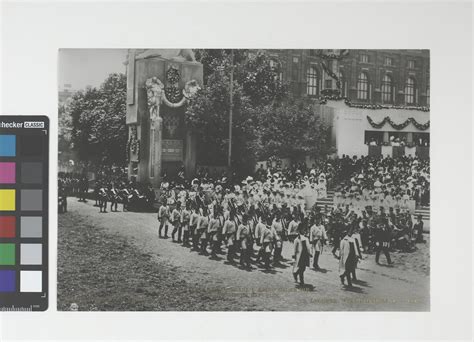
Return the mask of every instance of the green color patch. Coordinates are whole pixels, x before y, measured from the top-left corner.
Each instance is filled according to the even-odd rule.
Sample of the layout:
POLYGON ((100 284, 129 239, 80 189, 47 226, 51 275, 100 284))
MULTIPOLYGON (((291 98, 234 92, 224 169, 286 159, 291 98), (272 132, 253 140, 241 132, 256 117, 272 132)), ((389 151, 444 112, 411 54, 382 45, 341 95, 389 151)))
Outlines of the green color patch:
POLYGON ((11 243, 0 243, 0 265, 15 265, 15 244, 11 243))

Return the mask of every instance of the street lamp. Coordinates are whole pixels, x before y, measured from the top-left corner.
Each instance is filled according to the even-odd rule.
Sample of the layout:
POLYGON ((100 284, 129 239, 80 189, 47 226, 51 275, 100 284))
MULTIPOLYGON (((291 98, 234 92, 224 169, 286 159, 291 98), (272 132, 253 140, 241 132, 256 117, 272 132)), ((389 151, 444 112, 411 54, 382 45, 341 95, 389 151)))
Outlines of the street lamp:
POLYGON ((231 62, 230 83, 230 100, 229 121, 229 129, 228 160, 228 166, 229 172, 231 172, 231 168, 232 146, 232 134, 233 106, 233 73, 234 53, 232 48, 231 51, 231 62))

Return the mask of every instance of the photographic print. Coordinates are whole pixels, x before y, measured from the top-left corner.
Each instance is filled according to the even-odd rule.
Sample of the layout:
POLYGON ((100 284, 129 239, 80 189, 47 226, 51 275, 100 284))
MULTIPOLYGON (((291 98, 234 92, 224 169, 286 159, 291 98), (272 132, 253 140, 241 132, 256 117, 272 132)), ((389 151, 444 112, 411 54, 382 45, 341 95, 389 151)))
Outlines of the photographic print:
POLYGON ((430 311, 430 50, 270 49, 59 49, 58 86, 58 311, 430 311))

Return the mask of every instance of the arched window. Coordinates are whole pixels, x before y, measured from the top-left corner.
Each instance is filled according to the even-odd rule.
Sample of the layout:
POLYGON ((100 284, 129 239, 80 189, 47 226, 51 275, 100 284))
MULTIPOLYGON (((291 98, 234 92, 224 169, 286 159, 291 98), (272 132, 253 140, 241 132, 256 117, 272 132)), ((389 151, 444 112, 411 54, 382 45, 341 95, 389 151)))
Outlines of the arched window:
POLYGON ((384 103, 388 103, 392 102, 392 91, 393 87, 392 84, 392 80, 390 76, 389 75, 385 75, 382 80, 381 90, 382 92, 382 100, 384 103))
POLYGON ((307 95, 311 96, 315 96, 318 95, 318 75, 317 71, 314 67, 310 67, 307 72, 307 78, 306 76, 307 86, 307 95))
POLYGON ((362 72, 359 76, 358 78, 357 87, 357 98, 361 100, 366 100, 368 99, 368 95, 369 87, 368 77, 366 73, 362 72))
POLYGON ((415 80, 411 77, 410 76, 407 80, 405 87, 405 103, 408 104, 414 104, 415 102, 415 80))

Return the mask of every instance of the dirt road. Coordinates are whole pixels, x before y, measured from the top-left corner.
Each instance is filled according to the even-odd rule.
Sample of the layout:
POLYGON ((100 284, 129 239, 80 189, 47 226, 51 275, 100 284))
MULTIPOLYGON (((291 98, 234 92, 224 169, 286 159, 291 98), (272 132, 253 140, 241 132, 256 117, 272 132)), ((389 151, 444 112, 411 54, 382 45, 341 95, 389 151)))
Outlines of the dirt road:
MULTIPOLYGON (((80 203, 74 198, 69 198, 69 213, 59 215, 58 298, 58 309, 67 310, 71 303, 77 303, 82 310, 204 310, 223 311, 227 310, 326 311, 429 311, 429 243, 420 246, 418 251, 408 254, 395 253, 393 267, 375 264, 374 255, 368 255, 360 264, 357 272, 360 282, 351 290, 345 289, 340 285, 337 268, 338 262, 326 246, 319 263, 324 271, 315 271, 309 268, 305 273, 305 288, 294 284, 291 269, 292 243, 285 242, 283 256, 287 261, 269 272, 255 265, 250 271, 228 264, 223 256, 218 260, 214 260, 157 236, 156 214, 127 212, 101 213, 91 203, 80 203)), ((386 262, 382 255, 381 262, 386 262)))

